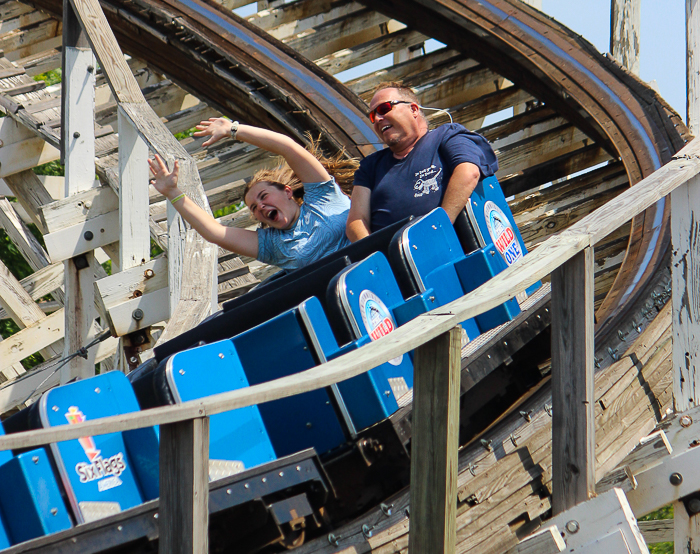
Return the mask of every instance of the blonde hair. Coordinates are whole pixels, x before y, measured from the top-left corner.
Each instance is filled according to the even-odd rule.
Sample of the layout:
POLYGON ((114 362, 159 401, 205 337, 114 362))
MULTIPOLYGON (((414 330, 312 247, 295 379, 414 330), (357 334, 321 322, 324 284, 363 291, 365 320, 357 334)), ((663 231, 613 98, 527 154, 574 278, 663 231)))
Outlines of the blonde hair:
MULTIPOLYGON (((324 154, 319 146, 320 139, 314 139, 309 136, 310 142, 307 150, 315 156, 326 170, 336 181, 343 193, 350 197, 355 172, 359 167, 359 161, 355 158, 348 157, 344 149, 329 158, 324 154)), ((246 185, 243 192, 243 200, 253 186, 263 181, 283 191, 287 186, 292 189, 294 201, 302 205, 304 193, 303 184, 290 167, 284 158, 280 158, 278 166, 273 169, 263 169, 256 172, 252 178, 246 185)))

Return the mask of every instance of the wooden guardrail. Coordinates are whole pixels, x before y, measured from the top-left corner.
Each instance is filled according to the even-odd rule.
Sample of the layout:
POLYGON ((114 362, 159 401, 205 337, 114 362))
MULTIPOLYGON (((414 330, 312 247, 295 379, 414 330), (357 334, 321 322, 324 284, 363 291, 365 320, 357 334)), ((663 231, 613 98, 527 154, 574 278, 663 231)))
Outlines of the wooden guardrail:
MULTIPOLYGON (((693 141, 665 166, 567 230, 546 240, 534 251, 478 289, 449 304, 417 318, 387 336, 345 356, 293 376, 196 401, 66 426, 0 437, 0 450, 14 449, 156 425, 161 425, 160 460, 160 551, 170 553, 204 553, 208 551, 208 419, 211 415, 314 390, 354 377, 415 348, 414 443, 411 475, 412 497, 410 549, 416 552, 453 552, 455 536, 459 370, 459 324, 500 304, 552 273, 553 507, 555 514, 590 497, 594 490, 593 365, 593 247, 598 241, 670 193, 676 195, 700 174, 700 141, 693 141)), ((137 135, 167 160, 180 159, 182 184, 187 193, 206 208, 207 203, 193 162, 149 108, 126 65, 97 0, 71 0, 71 5, 103 69, 119 103, 120 123, 133 144, 137 135)), ((171 271, 171 287, 176 293, 168 335, 174 335, 198 322, 209 302, 199 302, 211 290, 214 250, 191 231, 186 234, 171 232, 170 257, 178 261, 171 271), (191 274, 186 272, 180 281, 180 262, 196 261, 191 274), (177 297, 182 282, 182 296, 177 297)), ((696 372, 687 370, 681 381, 687 398, 696 398, 696 372)), ((687 223, 690 235, 680 222, 677 233, 692 245, 698 244, 696 224, 687 223)), ((674 201, 674 211, 688 208, 688 202, 674 201)), ((686 288, 695 286, 691 279, 678 279, 686 288)), ((679 309, 693 312, 693 308, 679 300, 679 309)), ((700 333, 688 333, 691 343, 700 333)), ((684 260, 686 269, 695 261, 684 260)), ((698 351, 682 346, 685 353, 698 351)), ((698 220, 686 217, 679 220, 693 222, 698 220)), ((123 173, 131 166, 121 165, 123 173)))
MULTIPOLYGON (((473 292, 438 309, 422 315, 388 335, 342 357, 293 376, 196 401, 72 425, 0 437, 0 450, 30 447, 87 436, 134 429, 154 425, 161 425, 161 552, 206 552, 207 496, 208 416, 313 390, 353 377, 416 348, 414 407, 440 417, 428 426, 416 426, 412 439, 425 445, 412 453, 430 451, 430 460, 413 460, 412 491, 423 491, 421 498, 412 497, 412 536, 429 532, 431 544, 421 541, 421 551, 448 552, 454 547, 454 493, 448 485, 440 489, 444 510, 433 510, 434 481, 430 481, 439 469, 442 483, 456 482, 456 427, 453 422, 455 387, 459 388, 459 357, 454 355, 455 331, 460 322, 482 313, 506 301, 552 272, 552 359, 554 416, 553 433, 553 482, 555 514, 588 498, 594 489, 593 384, 593 249, 596 242, 670 193, 679 194, 700 176, 700 141, 694 139, 665 166, 567 230, 546 240, 535 250, 473 292)), ((700 388, 688 375, 683 386, 692 393, 700 388)), ((697 224, 689 230, 697 235, 697 224)))

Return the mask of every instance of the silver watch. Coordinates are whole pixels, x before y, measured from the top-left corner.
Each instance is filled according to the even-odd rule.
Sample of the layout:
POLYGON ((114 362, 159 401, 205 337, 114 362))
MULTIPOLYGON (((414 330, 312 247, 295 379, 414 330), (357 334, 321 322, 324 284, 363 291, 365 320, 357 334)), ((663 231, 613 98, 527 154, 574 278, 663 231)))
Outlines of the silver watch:
POLYGON ((230 132, 232 139, 236 140, 237 130, 238 132, 239 123, 238 121, 232 121, 230 132))

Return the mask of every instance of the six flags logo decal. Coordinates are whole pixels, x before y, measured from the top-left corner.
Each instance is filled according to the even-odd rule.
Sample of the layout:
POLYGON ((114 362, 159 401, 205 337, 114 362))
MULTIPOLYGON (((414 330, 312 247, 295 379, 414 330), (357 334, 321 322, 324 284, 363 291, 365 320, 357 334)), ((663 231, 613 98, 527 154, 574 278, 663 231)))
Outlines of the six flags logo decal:
MULTIPOLYGON (((115 455, 105 459, 100 455, 101 451, 97 448, 93 437, 83 437, 79 439, 79 444, 83 449, 90 463, 80 462, 74 467, 78 475, 81 483, 86 483, 109 476, 116 482, 110 482, 111 486, 103 487, 99 487, 99 490, 105 490, 121 484, 117 477, 126 469, 126 464, 124 460, 124 455, 120 452, 115 455)), ((70 424, 82 423, 87 419, 78 407, 71 406, 65 416, 70 424)))

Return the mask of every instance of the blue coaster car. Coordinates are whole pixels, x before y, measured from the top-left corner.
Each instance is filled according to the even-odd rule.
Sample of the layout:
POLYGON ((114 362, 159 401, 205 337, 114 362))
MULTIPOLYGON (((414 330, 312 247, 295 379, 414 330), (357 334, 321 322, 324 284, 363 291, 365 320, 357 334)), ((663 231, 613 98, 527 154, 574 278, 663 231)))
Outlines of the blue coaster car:
MULTIPOLYGON (((249 385, 236 351, 230 340, 224 340, 177 353, 160 364, 145 364, 129 375, 140 405, 143 409, 189 401, 216 394, 245 388, 249 385)), ((226 477, 276 459, 274 451, 257 406, 251 406, 215 415, 210 418, 209 467, 210 480, 226 477)))
MULTIPOLYGON (((70 528, 72 524, 71 519, 64 503, 47 454, 42 447, 13 457, 10 451, 0 452, 0 549, 35 538, 70 528)), ((5 433, 0 424, 0 436, 5 433)))
MULTIPOLYGON (((309 369, 325 361, 325 351, 334 353, 338 350, 318 300, 314 297, 255 327, 228 339, 179 352, 163 361, 159 366, 137 370, 130 377, 143 408, 180 402, 270 381, 309 369)), ((342 412, 340 397, 335 386, 211 417, 210 430, 210 458, 238 461, 247 468, 309 448, 323 453, 345 442, 348 427, 336 416, 342 412)))
MULTIPOLYGON (((432 288, 439 307, 453 301, 478 287, 506 268, 506 263, 491 242, 465 256, 449 218, 442 208, 437 208, 428 214, 407 225, 394 239, 392 254, 395 272, 401 276, 405 288, 419 293, 432 288)), ((461 324, 471 341, 480 334, 512 319, 521 312, 516 299, 512 299, 476 317, 476 324, 472 318, 461 324)))
MULTIPOLYGON (((50 451, 76 522, 83 523, 111 515, 158 497, 158 441, 156 431, 152 427, 121 433, 115 433, 50 444, 50 451)), ((131 386, 123 374, 115 371, 61 386, 46 392, 37 403, 6 420, 7 430, 16 431, 59 426, 138 411, 139 406, 131 386)))
MULTIPOLYGON (((485 247, 492 244, 508 267, 528 253, 524 243, 496 176, 491 176, 480 181, 471 196, 466 208, 480 247, 485 247)), ((526 290, 527 295, 531 294, 541 286, 541 282, 537 282, 526 290)))
MULTIPOLYGON (((437 306, 432 289, 405 301, 385 256, 380 253, 376 253, 344 270, 331 281, 327 294, 328 314, 339 342, 349 342, 337 356, 352 348, 356 348, 392 332, 396 327, 437 306)), ((364 428, 383 419, 398 409, 397 400, 413 386, 413 367, 410 355, 402 355, 364 374, 339 384, 339 389, 355 425, 359 428, 364 428)))

